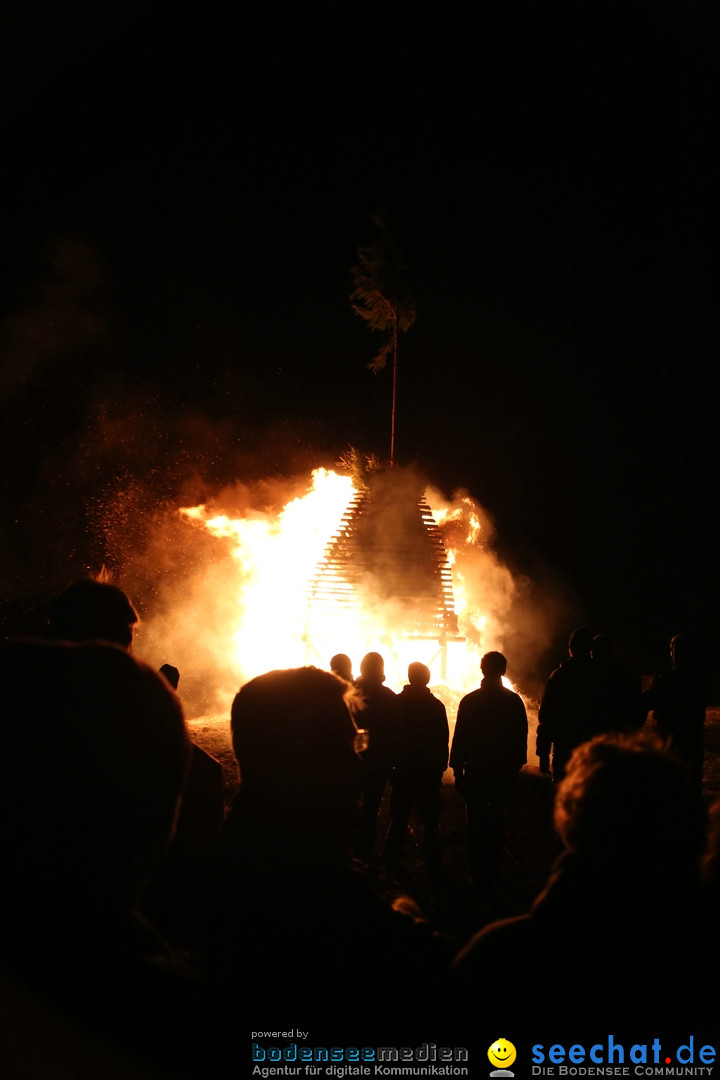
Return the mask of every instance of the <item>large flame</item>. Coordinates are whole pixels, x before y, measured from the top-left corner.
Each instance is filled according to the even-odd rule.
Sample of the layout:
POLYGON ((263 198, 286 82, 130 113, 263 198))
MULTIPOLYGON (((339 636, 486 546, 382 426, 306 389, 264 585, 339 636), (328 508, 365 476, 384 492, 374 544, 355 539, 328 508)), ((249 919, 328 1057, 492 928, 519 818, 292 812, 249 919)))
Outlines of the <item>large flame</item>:
POLYGON ((309 664, 327 668, 333 653, 348 653, 356 669, 367 651, 380 651, 385 659, 387 685, 398 691, 405 682, 409 662, 423 661, 432 671, 431 685, 453 717, 459 697, 479 684, 479 659, 483 651, 503 648, 502 618, 512 603, 515 587, 511 575, 494 557, 488 545, 493 529, 477 502, 465 494, 448 503, 439 493, 428 488, 424 495, 442 534, 451 570, 460 641, 407 636, 392 606, 364 599, 362 608, 350 621, 346 618, 308 628, 308 583, 355 492, 352 478, 321 467, 314 471, 305 493, 287 502, 276 514, 262 509, 244 509, 240 517, 217 512, 218 508, 204 505, 183 508, 180 513, 189 526, 206 530, 219 544, 218 559, 230 557, 223 575, 226 604, 223 608, 226 626, 213 625, 214 641, 226 643, 227 654, 221 662, 236 686, 267 670, 309 664))
POLYGON ((304 590, 331 534, 336 527, 353 492, 352 480, 325 469, 318 469, 313 472, 311 489, 306 495, 293 499, 275 516, 260 513, 240 518, 215 515, 203 505, 180 510, 192 521, 203 525, 212 535, 228 542, 234 559, 238 564, 237 593, 239 607, 237 624, 227 636, 238 672, 250 678, 271 668, 282 668, 311 663, 324 667, 331 656, 325 642, 307 642, 304 638, 307 598, 304 590))

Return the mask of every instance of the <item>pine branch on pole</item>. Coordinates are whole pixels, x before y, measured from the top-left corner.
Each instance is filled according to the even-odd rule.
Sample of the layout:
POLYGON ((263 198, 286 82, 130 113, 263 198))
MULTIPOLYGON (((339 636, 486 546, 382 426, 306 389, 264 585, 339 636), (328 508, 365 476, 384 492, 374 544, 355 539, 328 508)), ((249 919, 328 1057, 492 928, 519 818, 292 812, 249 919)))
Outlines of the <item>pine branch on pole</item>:
POLYGON ((350 298, 353 309, 371 328, 383 334, 383 341, 378 352, 368 366, 375 374, 383 369, 391 356, 393 368, 391 422, 390 465, 396 465, 396 422, 398 379, 398 330, 406 332, 415 320, 415 303, 405 284, 404 277, 405 266, 400 250, 380 217, 376 216, 372 219, 380 232, 380 239, 374 245, 358 247, 358 261, 351 269, 353 284, 350 298))

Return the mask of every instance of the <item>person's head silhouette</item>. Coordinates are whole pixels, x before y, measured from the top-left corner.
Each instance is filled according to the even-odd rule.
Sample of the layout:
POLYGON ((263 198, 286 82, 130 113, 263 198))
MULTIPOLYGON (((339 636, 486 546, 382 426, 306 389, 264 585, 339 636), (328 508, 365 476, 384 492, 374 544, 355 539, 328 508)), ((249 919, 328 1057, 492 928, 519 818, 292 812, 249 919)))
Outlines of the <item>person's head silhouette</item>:
POLYGON ((381 654, 377 652, 369 652, 362 658, 360 670, 362 678, 370 682, 376 682, 381 683, 385 681, 385 677, 384 660, 381 654))
POLYGON ((49 613, 48 636, 55 640, 80 641, 98 640, 114 643, 130 651, 134 630, 139 621, 138 614, 126 594, 117 586, 88 579, 84 579, 75 583, 51 602, 49 613))
POLYGON ((306 825, 330 831, 345 827, 356 804, 362 763, 356 751, 358 731, 351 711, 359 705, 356 692, 337 676, 313 667, 270 671, 255 678, 241 688, 232 704, 231 723, 233 747, 241 775, 241 792, 244 803, 260 808, 268 820, 283 820, 294 827, 306 825))

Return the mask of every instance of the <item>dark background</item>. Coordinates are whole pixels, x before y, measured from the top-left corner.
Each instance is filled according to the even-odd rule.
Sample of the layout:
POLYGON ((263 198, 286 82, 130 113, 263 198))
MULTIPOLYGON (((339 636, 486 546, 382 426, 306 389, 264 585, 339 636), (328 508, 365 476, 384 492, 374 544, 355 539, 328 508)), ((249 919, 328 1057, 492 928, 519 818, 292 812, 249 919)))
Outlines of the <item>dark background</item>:
POLYGON ((197 498, 236 479, 283 475, 334 462, 349 445, 387 457, 390 431, 390 373, 367 370, 378 343, 349 306, 350 270, 359 244, 373 243, 372 214, 382 211, 403 247, 418 319, 401 341, 397 455, 401 463, 417 462, 446 494, 465 487, 496 521, 498 552, 511 568, 567 596, 568 617, 558 639, 583 620, 611 634, 642 672, 664 663, 669 635, 696 626, 715 642, 718 589, 716 529, 717 64, 718 12, 712 3, 523 3, 498 5, 188 4, 161 11, 152 5, 70 2, 53 7, 29 0, 5 6, 2 18, 2 214, 0 370, 3 454, 1 547, 5 624, 29 625, 38 602, 101 563, 122 578, 124 554, 141 544, 157 510, 189 492, 197 498))

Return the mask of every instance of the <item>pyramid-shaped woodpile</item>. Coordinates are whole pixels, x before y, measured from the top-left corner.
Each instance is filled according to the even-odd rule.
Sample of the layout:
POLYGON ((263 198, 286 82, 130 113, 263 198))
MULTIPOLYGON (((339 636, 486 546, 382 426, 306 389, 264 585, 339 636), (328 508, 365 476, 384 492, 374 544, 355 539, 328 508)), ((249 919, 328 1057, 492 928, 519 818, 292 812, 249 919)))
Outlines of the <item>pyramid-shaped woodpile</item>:
POLYGON ((441 533, 423 496, 400 470, 386 470, 371 477, 366 489, 356 494, 347 509, 337 531, 329 542, 309 584, 309 621, 337 619, 363 610, 378 609, 391 619, 394 634, 435 639, 442 642, 459 639, 450 568, 441 533))

